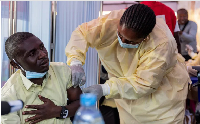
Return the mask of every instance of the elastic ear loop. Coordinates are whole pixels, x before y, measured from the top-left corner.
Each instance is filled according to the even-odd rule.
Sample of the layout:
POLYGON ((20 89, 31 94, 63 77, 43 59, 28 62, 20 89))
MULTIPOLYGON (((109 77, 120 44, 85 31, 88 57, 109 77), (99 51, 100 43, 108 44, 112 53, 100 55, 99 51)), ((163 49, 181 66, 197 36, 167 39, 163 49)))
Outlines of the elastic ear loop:
POLYGON ((14 62, 19 66, 20 66, 21 69, 26 72, 25 69, 24 69, 13 59, 14 62))

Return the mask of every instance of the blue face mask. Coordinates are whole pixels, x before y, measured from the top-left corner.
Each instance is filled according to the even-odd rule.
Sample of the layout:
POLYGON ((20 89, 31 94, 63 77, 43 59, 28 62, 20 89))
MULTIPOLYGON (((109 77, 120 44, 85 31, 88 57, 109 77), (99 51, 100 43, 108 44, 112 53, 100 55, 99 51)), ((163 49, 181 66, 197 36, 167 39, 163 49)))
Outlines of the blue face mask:
POLYGON ((139 44, 134 45, 130 44, 123 43, 121 39, 118 35, 117 33, 119 44, 120 42, 121 47, 126 48, 138 48, 139 46, 139 44))
MULTIPOLYGON (((37 78, 43 78, 44 76, 47 72, 41 73, 33 72, 27 71, 24 69, 13 59, 14 62, 20 66, 23 71, 25 71, 26 75, 27 80, 28 79, 37 78)), ((50 64, 49 63, 49 65, 50 65, 50 64)))
POLYGON ((25 70, 26 74, 26 78, 28 79, 37 78, 43 78, 44 76, 47 72, 41 73, 34 72, 26 71, 25 70))

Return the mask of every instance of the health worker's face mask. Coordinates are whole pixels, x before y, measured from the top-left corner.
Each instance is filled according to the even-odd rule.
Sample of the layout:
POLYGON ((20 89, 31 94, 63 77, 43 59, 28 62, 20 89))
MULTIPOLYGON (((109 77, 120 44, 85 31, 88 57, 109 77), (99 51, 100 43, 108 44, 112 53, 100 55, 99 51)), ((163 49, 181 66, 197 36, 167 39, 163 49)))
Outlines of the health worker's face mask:
POLYGON ((123 43, 121 39, 118 34, 119 33, 117 33, 119 44, 120 42, 121 47, 126 48, 138 48, 139 46, 139 44, 135 44, 135 45, 123 43))
POLYGON ((25 71, 26 75, 27 80, 28 79, 39 78, 43 78, 43 77, 47 72, 47 71, 43 73, 40 73, 27 71, 24 69, 13 59, 14 62, 21 67, 22 70, 25 71))

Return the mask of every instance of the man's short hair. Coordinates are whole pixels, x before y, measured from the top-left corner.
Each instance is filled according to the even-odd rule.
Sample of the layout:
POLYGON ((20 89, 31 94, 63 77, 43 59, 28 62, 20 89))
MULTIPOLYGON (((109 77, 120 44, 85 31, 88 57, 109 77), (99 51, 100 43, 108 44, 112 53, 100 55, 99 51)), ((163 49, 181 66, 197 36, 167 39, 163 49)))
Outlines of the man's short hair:
POLYGON ((15 56, 16 57, 18 55, 19 51, 19 47, 18 45, 22 43, 24 42, 22 41, 24 41, 33 36, 35 36, 31 33, 27 32, 19 32, 15 33, 8 38, 5 43, 5 50, 7 55, 10 60, 13 60, 15 56))

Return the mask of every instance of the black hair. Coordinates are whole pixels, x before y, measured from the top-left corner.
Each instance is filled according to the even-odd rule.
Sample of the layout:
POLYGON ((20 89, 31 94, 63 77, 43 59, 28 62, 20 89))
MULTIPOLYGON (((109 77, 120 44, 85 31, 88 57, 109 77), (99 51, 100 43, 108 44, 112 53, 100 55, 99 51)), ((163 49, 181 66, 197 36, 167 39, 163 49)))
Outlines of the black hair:
POLYGON ((7 55, 10 60, 11 60, 15 59, 13 58, 17 56, 19 52, 19 48, 18 45, 22 43, 24 42, 22 41, 24 41, 33 36, 35 36, 31 33, 27 32, 19 32, 15 33, 8 38, 5 43, 5 50, 7 55))
POLYGON ((140 37, 146 38, 152 31, 155 26, 156 22, 156 16, 153 10, 149 7, 143 4, 135 4, 126 9, 126 10, 122 16, 120 20, 120 24, 121 26, 125 24, 125 27, 131 29, 138 34, 138 38, 142 38, 140 37))
POLYGON ((177 15, 180 11, 184 11, 188 16, 188 11, 186 9, 182 8, 178 10, 177 13, 177 15))

